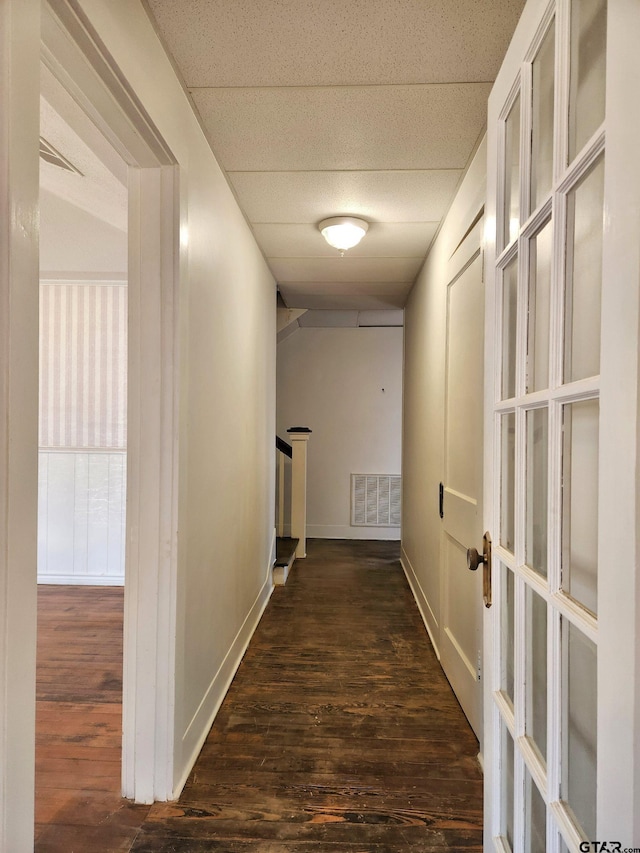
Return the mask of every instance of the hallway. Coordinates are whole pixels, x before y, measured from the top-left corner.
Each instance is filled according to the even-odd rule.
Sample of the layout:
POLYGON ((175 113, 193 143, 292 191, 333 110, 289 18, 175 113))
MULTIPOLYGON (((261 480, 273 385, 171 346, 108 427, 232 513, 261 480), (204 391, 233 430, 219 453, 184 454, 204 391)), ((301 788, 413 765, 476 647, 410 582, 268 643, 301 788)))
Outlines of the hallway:
MULTIPOLYGON (((132 850, 136 853, 268 851, 278 853, 333 851, 383 853, 394 851, 480 850, 482 841, 482 778, 476 759, 478 745, 439 667, 398 560, 398 542, 310 540, 307 560, 298 562, 285 587, 276 589, 178 803, 157 803, 149 811, 132 846, 127 842, 137 810, 125 808, 115 823, 128 823, 128 832, 112 835, 114 847, 97 846, 96 830, 89 830, 95 850, 132 850)), ((37 850, 55 853, 57 849, 45 831, 37 850)))

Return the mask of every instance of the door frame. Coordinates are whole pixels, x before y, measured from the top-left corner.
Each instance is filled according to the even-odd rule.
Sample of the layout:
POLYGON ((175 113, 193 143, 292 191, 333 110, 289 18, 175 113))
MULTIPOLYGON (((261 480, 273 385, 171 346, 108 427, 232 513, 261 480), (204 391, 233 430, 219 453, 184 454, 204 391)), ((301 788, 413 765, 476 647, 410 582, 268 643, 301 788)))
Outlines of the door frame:
POLYGON ((179 170, 175 158, 97 36, 76 0, 45 0, 42 13, 42 60, 106 137, 129 167, 128 259, 128 387, 127 474, 123 698, 122 794, 142 804, 173 797, 177 549, 178 449, 176 437, 178 417, 178 307, 180 259, 180 217, 179 170))
MULTIPOLYGON (((640 6, 633 0, 609 0, 607 27, 606 136, 605 201, 601 329, 599 490, 598 503, 599 527, 598 558, 599 563, 597 637, 598 699, 597 840, 637 846, 640 833, 640 578, 638 573, 640 516, 637 469, 640 464, 640 367, 638 357, 640 318, 640 162, 637 155, 637 140, 640 136, 640 100, 633 86, 640 72, 636 33, 640 30, 640 6)), ((494 402, 496 398, 493 337, 500 325, 494 310, 497 198, 489 189, 487 204, 485 351, 485 527, 493 533, 499 530, 494 489, 499 483, 494 468, 494 402)), ((493 693, 499 674, 495 672, 500 638, 494 624, 499 600, 494 590, 494 607, 485 614, 484 641, 486 656, 485 707, 485 850, 505 849, 502 841, 497 839, 497 807, 500 793, 499 722, 493 693)), ((491 95, 488 128, 488 188, 499 188, 497 121, 493 121, 507 98, 534 36, 550 5, 549 0, 528 0, 491 95)), ((549 809, 564 830, 571 850, 579 850, 580 839, 563 820, 562 810, 553 801, 549 809)), ((557 774, 561 755, 549 755, 549 774, 557 774)), ((559 850, 557 834, 547 832, 549 853, 559 850)), ((565 56, 556 73, 569 74, 565 56)), ((553 678, 553 689, 557 694, 559 681, 553 678)), ((558 109, 557 120, 567 121, 558 109)))
POLYGON ((36 598, 38 437, 38 170, 40 0, 11 0, 0 4, 0 111, 3 117, 0 129, 0 464, 0 849, 25 853, 33 849, 34 826, 35 722, 36 598))
MULTIPOLYGON (((483 253, 484 189, 483 183, 483 196, 471 206, 469 214, 462 222, 463 236, 448 261, 446 271, 446 318, 445 347, 444 414, 443 477, 443 517, 441 527, 440 568, 440 661, 462 708, 479 741, 481 757, 483 740, 482 670, 483 663, 482 632, 483 612, 481 571, 472 574, 465 566, 465 582, 474 587, 474 604, 477 623, 476 648, 470 660, 449 627, 449 615, 455 608, 455 600, 460 588, 460 582, 454 584, 446 554, 447 540, 458 543, 465 548, 480 547, 483 517, 482 498, 482 483, 480 482, 474 505, 469 498, 451 490, 448 466, 449 418, 449 403, 450 311, 451 289, 478 261, 482 289, 484 285, 483 253), (469 540, 457 532, 472 526, 479 528, 469 540)), ((478 390, 478 409, 474 410, 470 399, 468 417, 469 431, 477 428, 472 425, 474 414, 483 428, 482 407, 482 380, 478 390)), ((482 314, 480 310, 477 321, 483 336, 482 314)), ((478 458, 479 477, 482 481, 482 459, 478 458)), ((483 337, 479 347, 483 352, 484 342, 483 337)))

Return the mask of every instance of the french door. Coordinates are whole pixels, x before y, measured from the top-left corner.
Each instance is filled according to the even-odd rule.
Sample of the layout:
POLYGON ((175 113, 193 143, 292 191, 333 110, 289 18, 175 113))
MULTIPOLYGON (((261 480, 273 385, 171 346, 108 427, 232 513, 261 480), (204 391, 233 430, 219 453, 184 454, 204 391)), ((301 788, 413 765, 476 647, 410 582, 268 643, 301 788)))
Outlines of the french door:
POLYGON ((640 4, 629 0, 529 0, 491 95, 488 120, 487 279, 485 466, 485 519, 493 540, 493 607, 485 614, 485 655, 491 663, 485 679, 485 745, 486 783, 485 848, 525 852, 596 850, 585 843, 608 842, 610 850, 640 845, 637 679, 636 483, 638 407, 638 292, 640 284, 640 4))

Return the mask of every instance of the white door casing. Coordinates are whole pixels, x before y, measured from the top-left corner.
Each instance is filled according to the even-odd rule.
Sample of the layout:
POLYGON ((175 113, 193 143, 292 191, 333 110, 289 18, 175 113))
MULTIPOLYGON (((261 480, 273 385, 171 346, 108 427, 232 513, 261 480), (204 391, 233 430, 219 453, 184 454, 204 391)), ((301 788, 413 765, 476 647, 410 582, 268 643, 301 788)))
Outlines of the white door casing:
POLYGON ((612 850, 639 845, 638 585, 637 570, 638 349, 640 270, 640 166, 637 154, 640 114, 638 95, 640 7, 631 0, 528 1, 489 101, 486 253, 485 442, 485 519, 494 541, 493 607, 485 615, 485 849, 579 851, 587 842, 608 841, 612 850))
POLYGON ((12 0, 0 5, 0 456, 0 850, 26 853, 33 850, 36 606, 38 355, 38 212, 39 40, 40 0, 12 0))
POLYGON ((442 509, 443 514, 441 547, 442 589, 440 648, 442 666, 475 733, 482 741, 482 571, 471 572, 467 567, 466 554, 468 548, 481 548, 482 532, 483 365, 484 299, 481 244, 483 226, 481 217, 460 244, 448 263, 446 360, 445 365, 445 440, 442 509))
POLYGON ((147 803, 173 797, 175 638, 177 552, 177 344, 180 229, 179 168, 151 120, 124 81, 75 0, 51 0, 43 4, 42 33, 42 61, 114 147, 129 167, 128 356, 128 436, 124 643, 122 795, 147 803))

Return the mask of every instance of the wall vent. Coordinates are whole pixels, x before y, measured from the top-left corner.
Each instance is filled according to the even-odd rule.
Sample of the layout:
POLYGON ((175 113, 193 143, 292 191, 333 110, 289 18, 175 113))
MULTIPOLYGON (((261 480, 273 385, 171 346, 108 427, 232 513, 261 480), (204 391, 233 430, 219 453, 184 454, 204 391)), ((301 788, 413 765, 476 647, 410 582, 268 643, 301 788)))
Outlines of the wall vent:
POLYGON ((53 165, 64 170, 83 176, 83 173, 69 160, 63 155, 50 143, 44 138, 40 136, 40 146, 39 150, 40 158, 53 165))
POLYGON ((401 477, 396 475, 351 474, 351 526, 364 526, 395 527, 401 525, 401 477))

